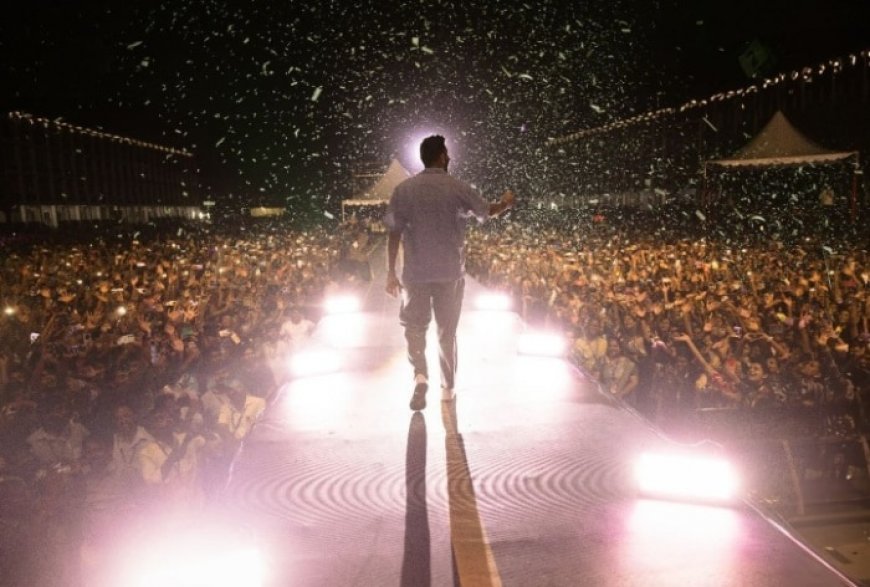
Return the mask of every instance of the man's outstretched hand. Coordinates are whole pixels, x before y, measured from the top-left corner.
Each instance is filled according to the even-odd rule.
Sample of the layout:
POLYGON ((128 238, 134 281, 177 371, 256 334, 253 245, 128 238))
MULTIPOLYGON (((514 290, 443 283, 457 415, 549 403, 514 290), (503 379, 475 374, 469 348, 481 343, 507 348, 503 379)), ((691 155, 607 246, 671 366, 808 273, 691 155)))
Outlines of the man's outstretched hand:
POLYGON ((516 198, 515 194, 510 190, 506 190, 501 197, 501 203, 508 208, 512 208, 515 204, 516 198))
POLYGON ((397 276, 393 271, 388 272, 386 287, 386 292, 392 297, 397 297, 401 291, 402 285, 397 276))

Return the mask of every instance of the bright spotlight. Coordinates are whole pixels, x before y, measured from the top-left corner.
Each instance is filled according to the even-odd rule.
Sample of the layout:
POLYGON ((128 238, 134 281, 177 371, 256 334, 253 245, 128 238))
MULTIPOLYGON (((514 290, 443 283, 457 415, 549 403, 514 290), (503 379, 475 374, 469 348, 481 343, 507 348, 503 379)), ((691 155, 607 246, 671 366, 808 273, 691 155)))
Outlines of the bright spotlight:
POLYGON ((450 156, 454 161, 458 161, 462 159, 461 145, 451 138, 455 135, 450 130, 435 123, 432 127, 424 128, 419 127, 407 132, 401 158, 405 163, 408 170, 414 172, 424 167, 420 159, 420 153, 419 149, 423 140, 432 135, 440 135, 445 137, 450 156))
POLYGON ((4 314, 8 316, 11 316, 15 314, 15 308, 11 306, 6 306, 4 309, 4 314))
POLYGON ((405 145, 404 154, 404 159, 408 165, 408 169, 412 170, 424 167, 420 160, 420 145, 424 139, 430 136, 444 133, 436 131, 428 130, 426 131, 419 131, 412 135, 410 137, 405 145))
POLYGON ((729 501, 735 498, 739 489, 739 479, 729 462, 722 458, 682 454, 644 453, 637 460, 634 471, 639 490, 644 494, 667 498, 684 499, 692 501, 729 501))
POLYGON ((347 294, 345 295, 337 295, 328 297, 324 302, 324 310, 326 314, 344 314, 358 312, 361 308, 361 303, 358 297, 347 294))
POLYGON ((122 316, 126 315, 127 311, 126 307, 122 306, 119 306, 116 310, 116 312, 118 316, 122 316))
POLYGON ((480 310, 491 311, 507 311, 511 309, 512 305, 512 300, 507 294, 490 292, 479 295, 475 301, 475 307, 480 310))
POLYGON ((540 356, 548 356, 553 357, 562 356, 565 352, 565 341, 563 337, 557 333, 547 332, 529 332, 521 334, 518 338, 518 345, 517 349, 520 354, 540 356))
POLYGON ((298 377, 305 377, 330 373, 340 370, 342 366, 342 357, 338 352, 328 349, 313 349, 298 352, 293 354, 290 359, 290 368, 292 373, 298 377))

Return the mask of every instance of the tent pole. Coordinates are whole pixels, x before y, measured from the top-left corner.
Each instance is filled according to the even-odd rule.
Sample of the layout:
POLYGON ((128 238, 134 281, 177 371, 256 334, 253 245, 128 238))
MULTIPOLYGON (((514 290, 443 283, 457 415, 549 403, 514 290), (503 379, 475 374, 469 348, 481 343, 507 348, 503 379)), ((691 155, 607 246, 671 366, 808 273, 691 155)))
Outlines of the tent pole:
POLYGON ((707 224, 708 220, 707 216, 710 212, 708 204, 709 200, 708 191, 709 187, 708 182, 707 163, 705 160, 703 168, 701 202, 701 208, 705 216, 705 220, 703 221, 705 237, 707 234, 707 224))
POLYGON ((850 217, 852 224, 855 224, 857 217, 857 202, 858 178, 860 171, 860 156, 857 151, 855 154, 855 163, 852 176, 852 186, 850 200, 850 217))

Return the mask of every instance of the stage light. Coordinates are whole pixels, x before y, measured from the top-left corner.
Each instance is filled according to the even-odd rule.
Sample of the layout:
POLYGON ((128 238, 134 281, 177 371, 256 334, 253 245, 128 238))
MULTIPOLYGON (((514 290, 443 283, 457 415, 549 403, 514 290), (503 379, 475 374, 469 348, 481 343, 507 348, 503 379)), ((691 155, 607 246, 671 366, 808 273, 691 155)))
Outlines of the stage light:
POLYGON ((255 548, 229 552, 202 552, 168 551, 161 553, 160 557, 139 569, 136 578, 131 580, 131 585, 137 587, 237 587, 242 585, 254 587, 263 586, 265 578, 265 569, 261 555, 255 548))
POLYGON ((15 314, 15 308, 11 306, 6 306, 4 309, 4 314, 8 316, 11 316, 15 314))
POLYGON ((331 373, 339 370, 342 366, 342 356, 337 352, 330 349, 311 349, 294 353, 290 358, 290 367, 292 374, 298 377, 306 377, 331 373))
POLYGON ((117 312, 118 316, 122 316, 126 315, 127 311, 126 307, 122 306, 120 306, 116 309, 116 314, 117 312))
POLYGON ((555 357, 564 355, 566 348, 565 340, 561 335, 551 332, 527 332, 520 335, 517 342, 517 349, 520 354, 530 355, 555 357))
POLYGON ((634 472, 639 491, 645 495, 694 501, 728 502, 736 498, 740 485, 738 476, 728 461, 724 458, 673 452, 675 453, 645 453, 640 456, 635 464, 634 472))
POLYGON ((475 306, 477 310, 494 311, 509 311, 512 306, 512 301, 510 296, 500 292, 487 292, 478 296, 475 301, 475 306))
POLYGON ((242 586, 263 587, 270 583, 273 553, 265 549, 260 537, 251 532, 246 521, 214 511, 193 513, 185 510, 166 507, 166 511, 154 512, 146 519, 118 517, 114 520, 118 527, 111 544, 105 544, 106 556, 94 558, 83 570, 83 585, 115 585, 119 587, 235 587, 242 586))
POLYGON ((344 314, 358 312, 361 308, 361 303, 358 297, 349 294, 333 295, 325 299, 323 304, 324 312, 328 314, 344 314))
POLYGON ((324 316, 317 325, 317 332, 318 338, 330 346, 337 349, 360 348, 371 344, 374 333, 370 331, 368 317, 362 314, 338 314, 340 315, 324 316))

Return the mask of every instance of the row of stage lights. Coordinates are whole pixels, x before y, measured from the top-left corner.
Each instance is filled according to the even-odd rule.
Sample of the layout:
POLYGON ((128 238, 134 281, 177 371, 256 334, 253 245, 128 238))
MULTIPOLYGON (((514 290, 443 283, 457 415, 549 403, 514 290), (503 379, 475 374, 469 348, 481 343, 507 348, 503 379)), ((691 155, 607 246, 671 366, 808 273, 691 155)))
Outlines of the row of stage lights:
MULTIPOLYGON (((141 545, 133 543, 125 548, 135 553, 128 564, 121 566, 122 585, 130 587, 187 587, 200 585, 214 587, 245 585, 260 587, 270 584, 277 554, 268 552, 260 547, 261 542, 254 533, 221 520, 211 522, 203 529, 201 520, 185 523, 174 519, 165 525, 177 527, 171 533, 158 527, 154 537, 141 539, 141 545)), ((660 448, 640 453, 628 463, 634 478, 639 504, 651 504, 650 498, 664 504, 670 514, 681 512, 675 508, 686 505, 685 515, 721 514, 725 511, 712 508, 698 509, 697 504, 709 506, 732 505, 739 499, 739 481, 736 473, 720 451, 705 447, 685 447, 663 442, 660 448)), ((331 348, 301 349, 290 363, 294 378, 318 377, 342 369, 341 355, 331 348)), ((338 294, 325 299, 322 306, 325 320, 334 320, 341 334, 347 335, 354 319, 364 320, 360 299, 352 294, 338 294)), ((530 337, 524 351, 520 342, 518 353, 561 360, 565 353, 565 346, 557 334, 527 333, 530 337)), ((511 298, 507 294, 493 292, 480 295, 474 302, 475 310, 495 315, 512 312, 511 298)))
POLYGON ((786 82, 794 82, 800 79, 804 83, 812 83, 816 75, 820 76, 829 71, 833 74, 837 74, 841 72, 846 64, 853 67, 857 64, 859 57, 863 59, 866 68, 870 63, 870 48, 857 54, 851 54, 845 58, 836 58, 820 64, 814 68, 807 67, 787 73, 781 73, 771 78, 764 79, 760 86, 754 85, 743 88, 715 94, 706 99, 697 100, 693 99, 675 108, 664 108, 660 109, 610 123, 602 126, 576 132, 563 137, 548 139, 547 144, 552 146, 572 142, 578 139, 658 119, 664 116, 704 107, 712 103, 721 102, 750 95, 786 82))
MULTIPOLYGON (((341 353, 337 352, 336 348, 358 343, 362 338, 358 331, 360 324, 355 324, 361 310, 361 302, 356 296, 347 294, 338 294, 326 298, 322 305, 324 317, 321 325, 330 344, 325 346, 321 345, 294 353, 289 365, 291 373, 297 377, 310 377, 340 370, 343 366, 341 353)), ((519 355, 561 358, 567 353, 565 338, 555 332, 527 330, 519 335, 517 342, 517 351, 519 355)), ((507 294, 497 293, 486 293, 478 296, 474 302, 475 309, 484 312, 512 312, 511 298, 507 294)))
MULTIPOLYGON (((732 503, 739 498, 740 486, 739 475, 717 447, 688 447, 673 445, 673 447, 640 453, 634 461, 633 472, 639 496, 711 503, 732 503)), ((291 361, 290 370, 295 378, 315 377, 341 370, 343 366, 342 356, 333 345, 321 346, 296 352, 291 361)), ((526 329, 517 336, 517 355, 560 360, 564 359, 568 349, 564 337, 555 332, 526 329)), ((341 339, 353 330, 352 323, 355 318, 361 319, 361 301, 353 295, 342 294, 327 298, 323 304, 324 320, 338 320, 336 332, 341 339)), ((475 310, 486 313, 512 313, 512 298, 505 293, 489 292, 479 295, 474 301, 475 310)))
POLYGON ((21 112, 15 111, 8 114, 8 119, 19 122, 26 122, 32 125, 40 124, 45 128, 53 127, 96 138, 110 140, 123 143, 132 146, 153 149, 162 152, 187 157, 193 157, 190 152, 130 138, 103 132, 59 121, 55 121, 21 112))

